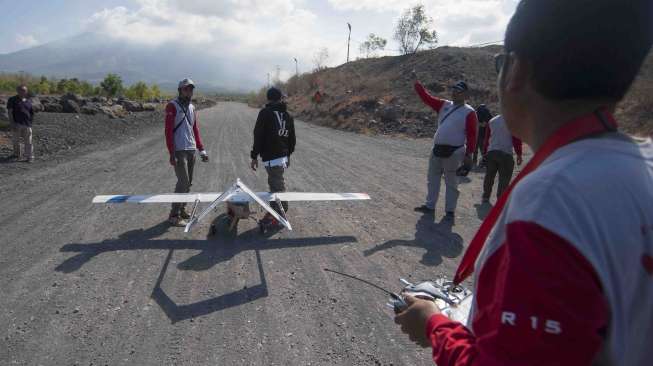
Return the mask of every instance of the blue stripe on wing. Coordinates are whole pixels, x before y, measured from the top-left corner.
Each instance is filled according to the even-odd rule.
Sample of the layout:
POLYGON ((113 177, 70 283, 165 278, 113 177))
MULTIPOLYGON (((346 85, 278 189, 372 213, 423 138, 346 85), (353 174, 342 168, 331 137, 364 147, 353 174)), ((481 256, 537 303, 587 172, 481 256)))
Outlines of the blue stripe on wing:
POLYGON ((111 198, 106 202, 108 203, 126 203, 130 196, 128 195, 119 195, 121 196, 116 196, 111 198))

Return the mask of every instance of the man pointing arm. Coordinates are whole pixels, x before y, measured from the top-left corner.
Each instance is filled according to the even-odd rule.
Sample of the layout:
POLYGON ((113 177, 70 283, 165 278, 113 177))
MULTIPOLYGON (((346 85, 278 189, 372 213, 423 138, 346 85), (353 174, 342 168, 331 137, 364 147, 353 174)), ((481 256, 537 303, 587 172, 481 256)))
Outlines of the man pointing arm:
POLYGON ((413 70, 415 81, 414 88, 420 99, 438 113, 437 126, 427 174, 427 195, 425 204, 414 209, 416 211, 426 213, 434 213, 439 196, 441 181, 443 174, 446 187, 445 220, 453 222, 455 217, 455 212, 459 195, 457 171, 463 162, 471 167, 472 155, 476 147, 476 135, 477 117, 474 109, 465 102, 469 86, 463 80, 450 87, 452 100, 442 99, 429 94, 422 84, 417 80, 417 76, 413 70))

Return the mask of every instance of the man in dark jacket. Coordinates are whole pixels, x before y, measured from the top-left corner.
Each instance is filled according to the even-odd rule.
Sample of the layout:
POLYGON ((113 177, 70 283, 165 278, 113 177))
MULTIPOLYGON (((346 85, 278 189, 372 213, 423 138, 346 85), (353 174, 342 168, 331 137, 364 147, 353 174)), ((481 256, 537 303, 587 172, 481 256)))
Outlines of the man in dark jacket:
MULTIPOLYGON (((279 89, 272 87, 267 92, 268 103, 259 113, 254 130, 254 142, 251 154, 251 167, 255 172, 258 167, 258 159, 260 155, 268 175, 268 181, 270 192, 285 192, 284 172, 290 165, 290 156, 295 150, 296 141, 294 121, 287 111, 287 106, 283 99, 283 94, 279 89)), ((269 214, 264 217, 263 222, 274 224, 275 219, 269 214)), ((278 213, 283 214, 280 207, 274 201, 271 205, 278 213)), ((282 202, 283 212, 288 211, 288 202, 282 202)))
POLYGON ((13 155, 9 158, 15 158, 20 161, 22 158, 29 163, 33 162, 34 158, 32 139, 32 125, 34 114, 34 110, 30 100, 28 90, 24 84, 16 88, 17 94, 9 99, 7 103, 8 114, 13 133, 12 135, 13 143, 13 155), (24 155, 21 147, 21 137, 24 144, 24 155))
POLYGON ((489 122, 493 117, 490 111, 485 104, 482 104, 477 107, 476 111, 478 120, 477 139, 477 143, 476 148, 473 155, 473 164, 476 165, 478 159, 478 155, 479 151, 482 155, 481 160, 479 166, 483 167, 486 163, 485 155, 483 152, 483 148, 486 137, 487 126, 489 122))

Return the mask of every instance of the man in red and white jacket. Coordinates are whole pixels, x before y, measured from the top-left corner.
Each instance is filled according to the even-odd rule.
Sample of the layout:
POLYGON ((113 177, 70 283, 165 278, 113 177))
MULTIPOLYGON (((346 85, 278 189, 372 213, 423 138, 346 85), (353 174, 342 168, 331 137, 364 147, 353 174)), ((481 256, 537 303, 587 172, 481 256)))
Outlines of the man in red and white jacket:
MULTIPOLYGON (((191 79, 187 78, 179 82, 178 88, 179 96, 175 99, 169 102, 166 108, 165 131, 166 143, 169 154, 169 162, 174 168, 177 179, 175 193, 189 193, 192 183, 197 149, 199 150, 201 159, 205 162, 209 160, 208 155, 204 149, 200 136, 198 116, 194 106, 191 101, 194 92, 195 84, 191 79)), ((183 203, 173 203, 169 217, 169 223, 174 226, 184 227, 190 217, 183 203)))
POLYGON ((439 196, 441 181, 443 174, 446 186, 445 213, 445 220, 453 221, 459 195, 457 171, 464 162, 466 166, 472 166, 472 155, 476 148, 477 137, 476 133, 478 122, 475 110, 465 102, 468 89, 467 83, 461 81, 451 87, 452 100, 441 99, 430 94, 418 80, 414 70, 413 72, 415 91, 424 103, 434 109, 438 114, 437 129, 435 133, 433 147, 430 158, 427 179, 427 195, 425 204, 414 209, 416 211, 426 213, 434 213, 439 196))
POLYGON ((485 131, 483 150, 484 159, 486 162, 486 174, 485 172, 482 200, 483 203, 488 203, 491 195, 496 175, 499 174, 499 182, 497 190, 497 197, 500 197, 508 186, 512 177, 514 169, 515 161, 513 157, 513 148, 517 157, 516 162, 518 166, 522 164, 522 141, 511 134, 502 115, 498 115, 489 121, 485 131))
POLYGON ((451 320, 441 314, 433 302, 407 297, 409 307, 394 319, 415 342, 433 349, 433 358, 437 365, 567 365, 571 366, 608 365, 647 366, 653 363, 653 178, 653 144, 651 140, 639 141, 618 132, 613 113, 635 78, 653 42, 653 10, 649 0, 633 0, 626 5, 612 0, 522 0, 510 22, 505 37, 505 52, 497 57, 499 95, 502 110, 510 131, 531 146, 535 154, 491 211, 467 249, 453 282, 460 283, 474 272, 474 303, 466 325, 451 320))

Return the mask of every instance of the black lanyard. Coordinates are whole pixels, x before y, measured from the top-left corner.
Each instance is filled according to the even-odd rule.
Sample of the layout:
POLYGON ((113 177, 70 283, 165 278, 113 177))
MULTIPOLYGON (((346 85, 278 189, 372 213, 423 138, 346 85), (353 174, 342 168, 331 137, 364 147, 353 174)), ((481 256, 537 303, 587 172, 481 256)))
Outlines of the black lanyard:
POLYGON ((182 111, 184 115, 184 119, 173 129, 173 134, 177 132, 178 128, 184 123, 185 120, 192 128, 192 125, 187 113, 186 109, 179 103, 175 101, 175 102, 179 107, 182 111))
POLYGON ((443 124, 446 119, 452 114, 456 111, 463 106, 462 104, 455 107, 455 108, 445 115, 443 119, 439 122, 438 127, 443 124))

